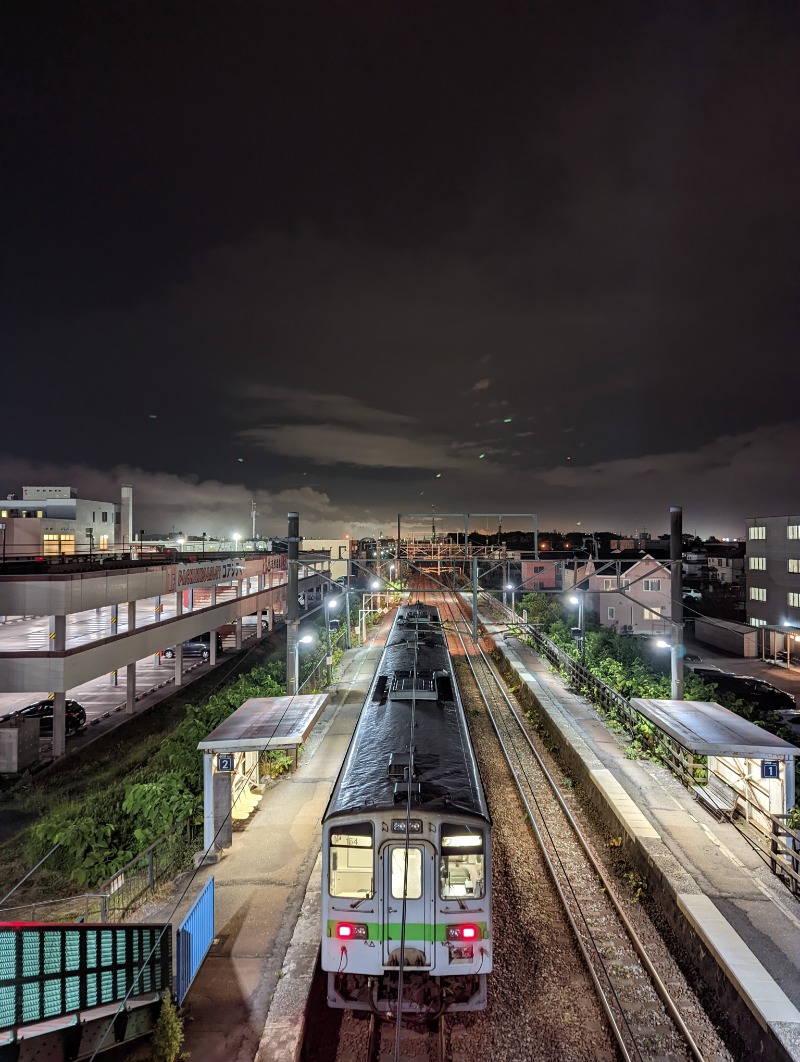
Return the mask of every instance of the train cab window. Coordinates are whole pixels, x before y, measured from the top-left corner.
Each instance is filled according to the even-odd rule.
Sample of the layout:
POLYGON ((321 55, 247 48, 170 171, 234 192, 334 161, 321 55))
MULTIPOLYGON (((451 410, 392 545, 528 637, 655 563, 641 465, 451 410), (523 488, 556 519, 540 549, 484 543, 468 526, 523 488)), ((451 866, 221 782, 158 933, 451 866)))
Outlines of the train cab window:
POLYGON ((422 894, 422 875, 423 871, 422 854, 420 848, 409 848, 407 854, 405 848, 397 847, 392 850, 391 857, 391 889, 392 897, 396 899, 419 899, 422 894), (407 869, 406 873, 406 853, 408 856, 407 869))
POLYGON ((469 897, 482 898, 485 894, 485 866, 484 839, 482 831, 460 824, 443 824, 441 836, 442 850, 440 864, 440 897, 444 899, 469 897))
POLYGON ((374 846, 372 825, 368 823, 346 824, 339 832, 332 832, 330 836, 330 863, 329 867, 330 887, 330 895, 334 897, 368 899, 374 897, 374 846))

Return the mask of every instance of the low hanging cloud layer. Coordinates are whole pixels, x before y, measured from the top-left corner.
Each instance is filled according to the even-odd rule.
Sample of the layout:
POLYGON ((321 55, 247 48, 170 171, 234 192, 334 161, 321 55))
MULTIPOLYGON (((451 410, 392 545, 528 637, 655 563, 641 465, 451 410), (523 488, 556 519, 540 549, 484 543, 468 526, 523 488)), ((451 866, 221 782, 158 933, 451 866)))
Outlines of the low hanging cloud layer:
MULTIPOLYGON (((395 525, 398 512, 522 512, 536 512, 541 528, 612 530, 627 533, 644 526, 656 534, 668 530, 670 505, 680 505, 684 511, 684 527, 701 535, 742 536, 746 517, 800 513, 800 490, 795 472, 800 445, 800 422, 794 421, 740 434, 724 436, 701 448, 580 466, 544 466, 515 474, 508 465, 469 462, 454 453, 441 478, 424 463, 425 444, 396 441, 423 471, 424 491, 397 486, 394 506, 376 498, 354 514, 353 505, 306 485, 274 492, 247 485, 149 472, 132 466, 118 466, 106 472, 86 465, 62 465, 0 456, 0 491, 4 496, 26 485, 58 484, 75 486, 81 496, 101 500, 117 500, 122 484, 134 485, 134 526, 152 531, 230 537, 234 532, 249 536, 251 500, 257 501, 259 533, 270 536, 285 535, 287 510, 300 512, 302 533, 308 537, 360 537, 395 525), (740 488, 742 477, 755 484, 743 502, 740 488)), ((354 431, 350 434, 333 432, 339 461, 355 455, 363 466, 366 434, 354 431)), ((304 452, 313 442, 312 429, 299 427, 282 444, 304 452)), ((374 467, 391 460, 389 437, 380 437, 374 467)), ((282 440, 279 434, 264 437, 264 444, 282 440)))

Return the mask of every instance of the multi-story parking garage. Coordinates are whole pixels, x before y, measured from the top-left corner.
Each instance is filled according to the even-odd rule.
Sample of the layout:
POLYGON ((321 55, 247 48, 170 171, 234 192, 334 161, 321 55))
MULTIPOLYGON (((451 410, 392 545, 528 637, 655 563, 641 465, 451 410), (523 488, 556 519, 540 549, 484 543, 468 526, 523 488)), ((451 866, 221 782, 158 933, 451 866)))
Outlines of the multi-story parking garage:
MULTIPOLYGON (((221 629, 231 634, 236 648, 241 649, 243 621, 252 616, 257 638, 287 611, 287 556, 278 553, 204 558, 188 563, 107 562, 82 561, 72 570, 0 575, 0 618, 0 716, 11 713, 36 695, 54 698, 53 757, 63 756, 65 748, 65 699, 77 686, 106 676, 125 688, 126 713, 133 714, 137 693, 137 668, 174 646, 174 657, 163 666, 174 666, 174 685, 180 685, 183 674, 183 642, 221 629)), ((298 564, 299 585, 310 601, 321 596, 324 576, 311 565, 325 567, 328 557, 316 555, 303 557, 298 564)), ((217 638, 209 638, 210 664, 216 663, 217 638)))

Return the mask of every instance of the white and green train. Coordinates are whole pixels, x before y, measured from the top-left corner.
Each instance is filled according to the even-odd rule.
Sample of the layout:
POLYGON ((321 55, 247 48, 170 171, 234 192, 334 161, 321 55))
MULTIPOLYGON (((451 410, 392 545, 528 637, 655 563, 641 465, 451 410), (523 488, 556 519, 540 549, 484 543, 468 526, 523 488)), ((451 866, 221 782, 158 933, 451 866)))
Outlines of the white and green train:
POLYGON ((444 1012, 483 1010, 486 1005, 486 978, 492 967, 491 902, 491 821, 438 610, 425 604, 400 607, 323 819, 322 926, 322 968, 327 972, 329 1006, 430 1020, 444 1012))

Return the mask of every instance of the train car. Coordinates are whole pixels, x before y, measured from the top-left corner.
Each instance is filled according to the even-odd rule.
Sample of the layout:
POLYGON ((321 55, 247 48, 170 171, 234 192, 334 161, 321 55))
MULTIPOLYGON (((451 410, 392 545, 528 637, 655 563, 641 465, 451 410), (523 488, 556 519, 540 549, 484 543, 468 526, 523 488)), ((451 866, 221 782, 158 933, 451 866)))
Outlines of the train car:
POLYGON ((443 1012, 483 1010, 486 1005, 486 979, 492 968, 491 925, 491 821, 438 611, 432 606, 410 605, 400 607, 323 819, 322 924, 322 967, 328 974, 328 1004, 335 1008, 372 1011, 385 1016, 401 1014, 411 1020, 431 1020, 443 1012))

